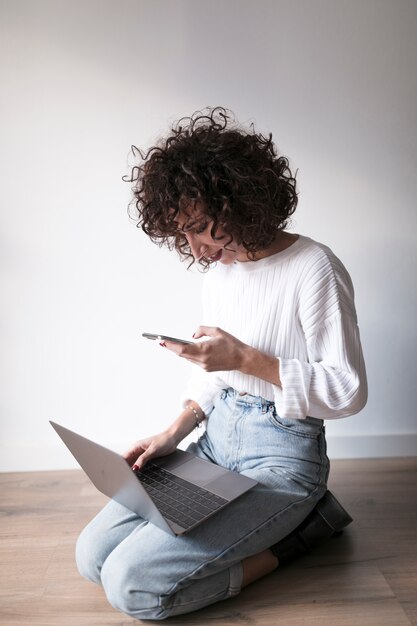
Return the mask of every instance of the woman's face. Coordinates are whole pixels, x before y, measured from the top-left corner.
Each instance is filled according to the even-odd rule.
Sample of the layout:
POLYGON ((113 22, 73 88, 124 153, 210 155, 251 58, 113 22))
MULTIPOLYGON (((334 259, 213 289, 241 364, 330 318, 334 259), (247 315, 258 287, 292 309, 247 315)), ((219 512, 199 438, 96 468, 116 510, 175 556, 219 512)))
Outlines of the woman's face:
POLYGON ((212 237, 211 231, 214 223, 212 219, 208 217, 195 205, 192 210, 183 211, 178 213, 175 219, 180 231, 184 234, 190 247, 194 258, 197 262, 203 258, 210 262, 219 262, 225 264, 230 264, 236 261, 248 261, 246 249, 242 246, 235 243, 233 239, 230 242, 230 236, 222 231, 221 227, 216 228, 215 237, 212 237))

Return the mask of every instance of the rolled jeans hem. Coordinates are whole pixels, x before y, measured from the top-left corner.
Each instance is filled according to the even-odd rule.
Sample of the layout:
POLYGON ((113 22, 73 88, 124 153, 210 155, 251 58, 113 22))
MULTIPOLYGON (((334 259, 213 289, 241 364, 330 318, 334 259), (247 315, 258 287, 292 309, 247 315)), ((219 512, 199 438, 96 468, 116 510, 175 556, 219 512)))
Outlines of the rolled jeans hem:
POLYGON ((234 565, 229 568, 230 577, 229 588, 228 587, 227 597, 232 597, 239 594, 241 590, 243 577, 243 570, 242 563, 240 562, 234 565))
MULTIPOLYGON (((241 590, 243 575, 242 563, 236 563, 229 568, 229 583, 226 589, 216 589, 213 593, 208 593, 203 597, 191 599, 181 598, 181 591, 178 592, 167 598, 168 602, 165 606, 163 600, 158 608, 147 612, 148 616, 147 619, 164 619, 188 613, 203 608, 216 602, 229 599, 239 594, 241 590), (155 617, 148 617, 152 613, 155 617)), ((187 596, 187 589, 185 593, 187 596)))

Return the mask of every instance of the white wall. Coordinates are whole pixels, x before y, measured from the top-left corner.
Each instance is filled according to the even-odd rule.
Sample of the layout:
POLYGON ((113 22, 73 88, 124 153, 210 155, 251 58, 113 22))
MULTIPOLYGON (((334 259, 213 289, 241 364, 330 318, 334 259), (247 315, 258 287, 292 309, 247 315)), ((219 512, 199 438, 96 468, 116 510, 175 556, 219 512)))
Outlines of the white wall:
POLYGON ((272 131, 278 146, 298 170, 300 201, 292 229, 325 242, 343 259, 353 278, 369 379, 370 396, 367 407, 355 417, 327 424, 330 457, 417 455, 416 395, 416 219, 417 3, 412 0, 182 0, 4 0, 1 4, 0 60, 2 67, 1 219, 1 430, 0 469, 19 470, 71 467, 72 461, 47 422, 52 418, 117 449, 165 426, 177 411, 179 392, 188 373, 187 365, 139 336, 143 330, 191 335, 199 320, 200 274, 187 272, 174 253, 157 249, 127 218, 128 187, 122 180, 131 143, 145 147, 177 118, 210 104, 231 107, 242 122, 254 121, 259 131, 272 131))

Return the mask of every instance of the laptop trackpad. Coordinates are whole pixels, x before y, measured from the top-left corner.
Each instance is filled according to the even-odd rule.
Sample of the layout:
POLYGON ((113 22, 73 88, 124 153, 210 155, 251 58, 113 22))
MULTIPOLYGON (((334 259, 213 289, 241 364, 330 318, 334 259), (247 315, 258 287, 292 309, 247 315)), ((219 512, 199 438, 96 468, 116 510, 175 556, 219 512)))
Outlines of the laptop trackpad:
POLYGON ((172 473, 179 477, 190 481, 199 486, 204 486, 212 480, 225 474, 225 470, 221 467, 213 463, 205 462, 200 459, 190 459, 190 460, 177 467, 170 469, 172 473))

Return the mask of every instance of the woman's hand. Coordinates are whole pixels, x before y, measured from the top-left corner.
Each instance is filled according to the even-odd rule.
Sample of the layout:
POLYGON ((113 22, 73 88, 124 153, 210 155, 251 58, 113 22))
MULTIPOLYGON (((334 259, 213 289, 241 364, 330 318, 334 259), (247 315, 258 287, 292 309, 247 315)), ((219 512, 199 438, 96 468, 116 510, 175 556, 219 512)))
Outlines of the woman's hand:
POLYGON ((265 353, 244 343, 232 335, 217 327, 200 326, 194 334, 194 338, 209 337, 204 341, 185 345, 164 340, 161 345, 182 357, 198 365, 207 372, 237 370, 245 374, 255 376, 280 387, 279 361, 276 357, 265 353))
POLYGON ((134 471, 139 470, 152 458, 167 455, 175 451, 178 443, 177 439, 172 435, 167 432, 162 432, 160 434, 135 442, 132 447, 123 454, 123 456, 132 468, 134 471))
POLYGON ((179 416, 166 430, 161 433, 151 437, 137 441, 133 445, 123 456, 134 471, 139 470, 152 458, 169 455, 175 451, 178 445, 196 426, 196 414, 199 414, 199 422, 204 418, 204 414, 198 403, 190 399, 184 409, 179 416))
POLYGON ((215 327, 200 326, 194 334, 194 338, 210 337, 205 341, 185 345, 164 340, 162 345, 178 355, 198 365, 208 372, 218 371, 241 370, 245 360, 245 356, 252 348, 245 344, 232 335, 219 328, 215 327))

